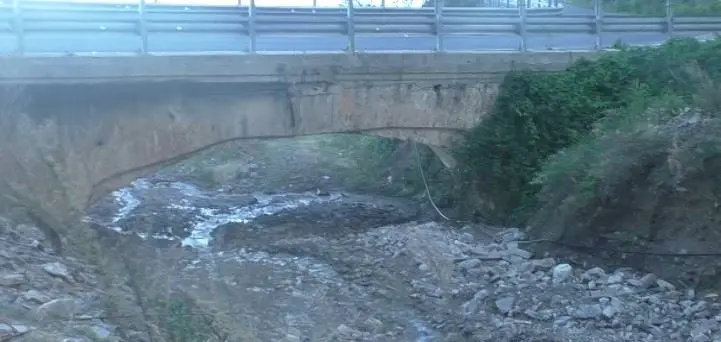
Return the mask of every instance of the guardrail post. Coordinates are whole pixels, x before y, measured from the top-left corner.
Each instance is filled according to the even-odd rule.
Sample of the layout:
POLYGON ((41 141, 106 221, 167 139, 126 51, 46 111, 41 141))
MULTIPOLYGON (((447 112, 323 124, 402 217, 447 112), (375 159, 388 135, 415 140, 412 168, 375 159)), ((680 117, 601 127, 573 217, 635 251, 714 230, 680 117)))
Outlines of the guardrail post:
POLYGON ((526 7, 525 0, 518 1, 519 11, 519 17, 520 21, 519 25, 520 45, 519 50, 523 52, 527 52, 526 27, 526 7))
POLYGON ((20 0, 13 0, 13 30, 15 34, 16 38, 16 54, 21 55, 25 54, 25 45, 22 12, 20 0))
POLYGON ((354 25, 354 7, 353 0, 347 0, 347 21, 346 19, 347 28, 348 44, 347 48, 349 53, 355 53, 356 49, 356 45, 354 25))
POLYGON ((673 13, 672 0, 666 0, 665 8, 666 22, 666 32, 668 36, 668 38, 673 38, 674 26, 673 13))
POLYGON ((603 11, 602 7, 601 0, 594 0, 594 30, 595 40, 594 49, 599 52, 602 48, 602 39, 601 39, 603 20, 602 15, 603 17, 603 11))
POLYGON ((434 6, 435 22, 436 47, 436 52, 441 52, 444 50, 443 41, 443 19, 442 15, 444 4, 443 0, 435 0, 434 6))
POLYGON ((138 8, 139 20, 139 30, 141 41, 141 45, 140 50, 141 54, 148 54, 148 34, 147 27, 146 4, 146 0, 139 0, 138 8))
POLYGON ((251 53, 257 53, 256 25, 255 21, 256 17, 256 11, 255 0, 250 0, 248 10, 248 34, 250 42, 249 51, 251 53))

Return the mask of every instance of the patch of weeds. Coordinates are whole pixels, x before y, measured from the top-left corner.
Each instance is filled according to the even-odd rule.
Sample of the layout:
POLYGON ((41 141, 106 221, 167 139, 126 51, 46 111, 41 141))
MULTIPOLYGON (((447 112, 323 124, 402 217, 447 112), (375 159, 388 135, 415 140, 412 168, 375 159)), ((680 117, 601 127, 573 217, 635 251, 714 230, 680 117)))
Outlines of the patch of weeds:
POLYGON ((178 342, 205 342, 209 340, 213 337, 213 333, 212 328, 208 321, 208 318, 202 313, 198 313, 190 304, 185 301, 173 299, 167 300, 156 300, 154 304, 158 313, 159 323, 171 341, 178 342))
MULTIPOLYGON (((547 238, 573 238, 584 235, 597 227, 613 226, 606 215, 612 210, 617 220, 623 220, 623 215, 645 205, 646 211, 652 211, 673 193, 682 192, 686 180, 708 171, 708 161, 721 156, 721 138, 717 133, 721 127, 721 109, 718 98, 721 93, 718 87, 705 76, 699 76, 698 67, 688 75, 695 78, 696 95, 689 98, 669 92, 660 96, 650 95, 646 87, 640 87, 634 91, 634 100, 626 107, 611 111, 596 122, 589 136, 573 145, 559 151, 544 162, 532 183, 540 188, 538 199, 543 205, 532 221, 533 230, 547 238), (650 199, 649 204, 639 203, 642 198, 650 199)), ((620 232, 632 240, 636 238, 651 239, 655 233, 644 224, 635 229, 633 224, 627 226, 637 230, 620 232)))

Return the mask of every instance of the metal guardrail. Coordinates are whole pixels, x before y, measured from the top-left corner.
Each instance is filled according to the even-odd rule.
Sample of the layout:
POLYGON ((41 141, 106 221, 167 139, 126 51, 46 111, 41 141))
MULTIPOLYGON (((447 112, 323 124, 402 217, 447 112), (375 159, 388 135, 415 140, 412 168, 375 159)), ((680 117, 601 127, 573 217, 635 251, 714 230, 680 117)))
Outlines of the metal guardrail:
POLYGON ((443 8, 441 0, 437 2, 435 8, 355 8, 350 0, 348 8, 257 8, 252 0, 249 7, 175 6, 146 4, 144 0, 135 5, 81 4, 13 0, 13 4, 0 6, 0 18, 9 24, 0 27, 0 32, 15 36, 15 54, 24 55, 26 37, 40 33, 80 33, 87 34, 113 32, 138 38, 138 53, 149 54, 148 40, 150 36, 167 33, 198 34, 227 34, 247 36, 251 42, 246 52, 253 53, 257 51, 256 39, 265 35, 313 35, 321 39, 325 36, 347 36, 347 52, 356 52, 356 36, 363 35, 403 34, 434 36, 436 51, 443 51, 444 39, 456 35, 511 35, 519 38, 519 51, 527 51, 526 39, 529 34, 583 34, 596 36, 595 49, 601 49, 600 35, 605 32, 624 33, 662 33, 670 35, 687 32, 721 32, 721 17, 673 17, 669 0, 665 17, 646 17, 623 15, 604 15, 597 3, 593 15, 562 15, 554 8, 526 9, 522 0, 518 9, 500 8, 443 8))

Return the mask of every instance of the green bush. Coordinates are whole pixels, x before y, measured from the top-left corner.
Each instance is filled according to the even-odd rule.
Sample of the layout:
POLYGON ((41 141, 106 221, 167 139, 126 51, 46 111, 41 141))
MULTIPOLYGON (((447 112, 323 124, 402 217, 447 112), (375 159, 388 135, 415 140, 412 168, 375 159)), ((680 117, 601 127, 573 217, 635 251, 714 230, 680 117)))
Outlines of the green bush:
POLYGON ((689 64, 695 65, 714 80, 721 76, 721 39, 702 43, 692 39, 675 39, 657 48, 624 48, 620 51, 607 53, 596 61, 581 60, 563 72, 545 73, 522 71, 509 74, 503 83, 494 109, 488 118, 471 132, 465 144, 457 150, 458 159, 464 162, 464 176, 475 181, 475 190, 482 198, 492 199, 493 203, 483 210, 484 216, 492 222, 502 224, 522 224, 539 208, 538 193, 543 184, 533 180, 547 159, 558 151, 587 140, 600 119, 605 118, 611 109, 621 109, 618 119, 608 121, 607 125, 624 125, 624 113, 639 113, 657 98, 664 97, 677 103, 690 103, 695 91, 692 75, 685 71, 689 64))
MULTIPOLYGON (((629 13, 653 16, 661 16, 665 15, 666 9, 666 0, 602 0, 603 9, 608 12, 629 13)), ((672 0, 672 7, 674 15, 706 15, 721 14, 721 0, 672 0)), ((569 3, 587 7, 592 7, 593 0, 571 0, 569 3)))
POLYGON ((185 301, 181 300, 172 299, 165 301, 157 300, 156 304, 161 324, 167 334, 170 341, 177 342, 204 342, 209 341, 212 336, 211 324, 209 322, 209 317, 199 314, 193 310, 193 306, 185 301))
POLYGON ((334 134, 321 141, 322 145, 335 153, 342 153, 350 157, 349 159, 356 161, 356 166, 359 178, 367 178, 375 180, 384 177, 385 170, 393 156, 393 154, 400 144, 401 140, 390 139, 373 136, 369 136, 357 134, 334 134))
POLYGON ((402 196, 413 197, 426 196, 426 183, 436 205, 445 209, 452 207, 460 212, 467 208, 459 208, 457 200, 458 188, 462 186, 458 181, 456 173, 446 168, 432 150, 422 144, 415 145, 411 142, 402 140, 352 134, 335 134, 321 141, 330 152, 341 153, 347 158, 355 162, 353 166, 355 172, 346 179, 346 188, 364 192, 371 191, 390 196, 402 196), (420 173, 419 163, 422 167, 426 181, 425 183, 420 173))
MULTIPOLYGON (((700 95, 690 101, 671 93, 660 96, 650 96, 641 89, 637 94, 637 101, 628 107, 609 112, 605 117, 599 120, 589 136, 571 147, 561 150, 546 160, 532 183, 541 187, 539 197, 543 206, 532 219, 532 226, 537 234, 546 238, 564 238, 576 240, 597 226, 614 226, 605 220, 607 212, 614 212, 615 219, 622 219, 619 215, 624 212, 633 212, 633 197, 652 199, 653 205, 641 204, 647 212, 654 212, 659 204, 671 193, 685 191, 684 184, 688 180, 714 170, 718 165, 709 166, 709 162, 721 155, 721 136, 717 135, 721 127, 721 109, 718 98, 721 94, 718 88, 709 82, 696 82, 709 87, 697 87, 700 95)), ((655 233, 647 227, 636 227, 632 225, 623 231, 625 237, 653 239, 655 233)))

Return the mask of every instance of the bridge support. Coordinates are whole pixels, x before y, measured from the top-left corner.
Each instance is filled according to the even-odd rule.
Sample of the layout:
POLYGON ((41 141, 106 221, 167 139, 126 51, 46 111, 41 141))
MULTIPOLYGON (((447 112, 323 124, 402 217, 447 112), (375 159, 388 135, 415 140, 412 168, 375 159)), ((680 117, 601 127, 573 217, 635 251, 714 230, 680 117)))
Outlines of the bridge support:
POLYGON ((58 236, 67 236, 88 205, 106 194, 158 169, 209 147, 240 139, 276 138, 336 132, 355 132, 417 141, 432 146, 447 166, 454 166, 454 161, 440 148, 478 120, 478 105, 487 105, 485 98, 492 98, 492 94, 479 92, 477 87, 450 88, 439 96, 455 97, 457 101, 438 105, 438 89, 404 84, 387 84, 380 86, 349 87, 334 85, 314 91, 289 92, 284 84, 247 84, 175 83, 158 86, 152 83, 84 85, 31 85, 6 93, 0 118, 0 206, 26 208, 36 224, 55 228, 58 236))

